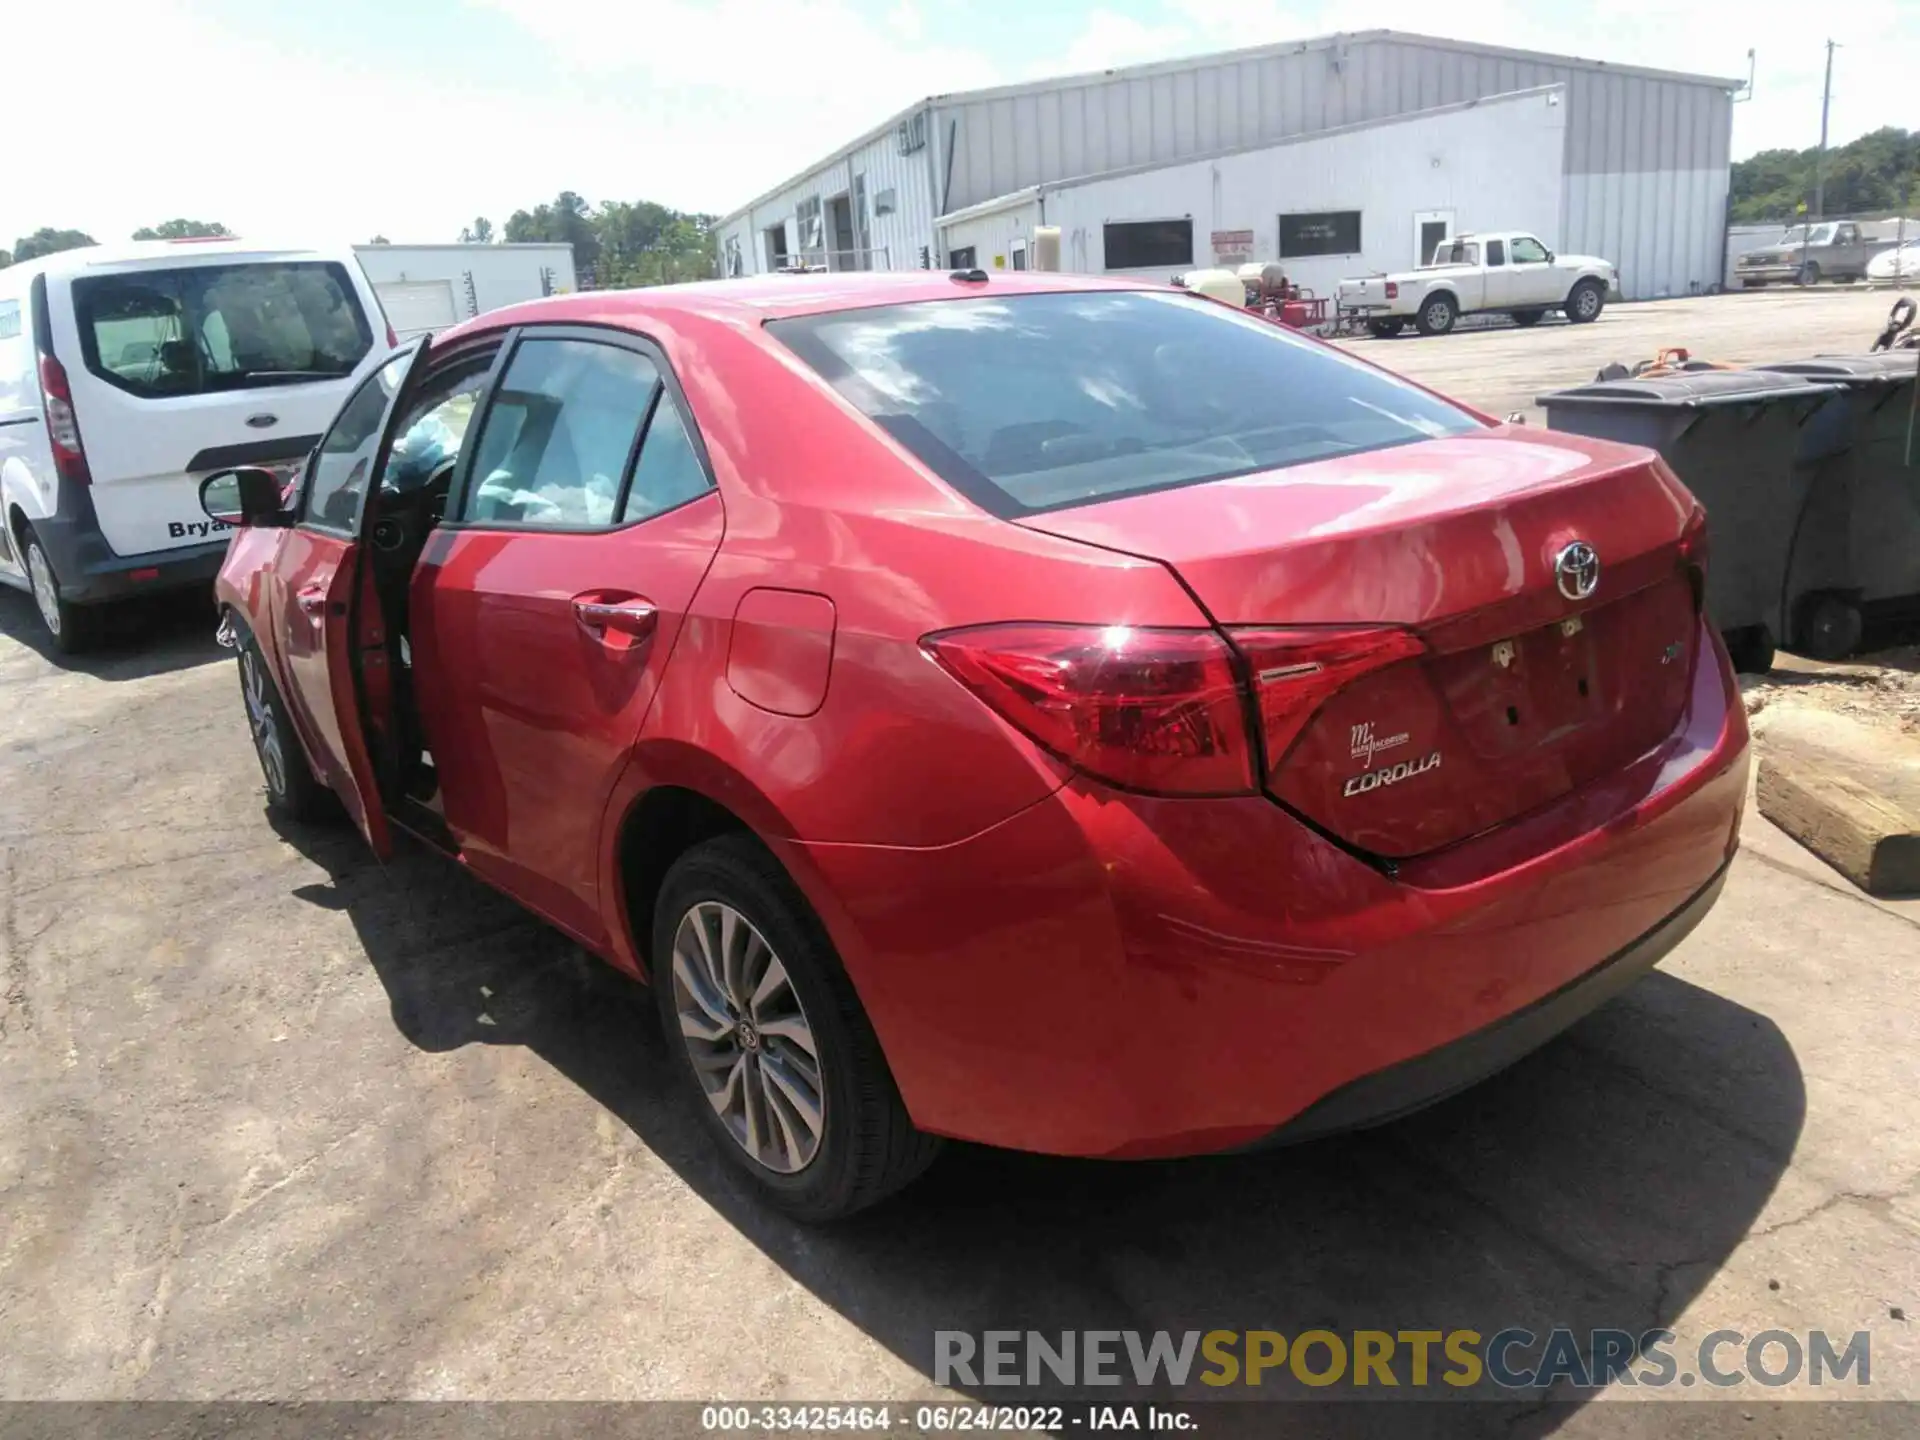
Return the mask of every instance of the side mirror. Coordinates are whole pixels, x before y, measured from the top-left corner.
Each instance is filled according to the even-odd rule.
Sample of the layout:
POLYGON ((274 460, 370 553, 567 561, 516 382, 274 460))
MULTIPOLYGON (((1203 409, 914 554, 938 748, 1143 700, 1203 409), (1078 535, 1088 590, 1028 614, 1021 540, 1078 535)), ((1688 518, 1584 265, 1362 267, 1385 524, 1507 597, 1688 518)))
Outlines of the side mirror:
POLYGON ((265 469, 243 467, 213 473, 202 481, 199 493, 202 509, 218 527, 273 527, 288 524, 288 516, 283 508, 280 478, 265 469))
POLYGON ((1550 250, 1545 251, 1546 257, 1546 263, 1552 264, 1555 260, 1555 253, 1550 250))

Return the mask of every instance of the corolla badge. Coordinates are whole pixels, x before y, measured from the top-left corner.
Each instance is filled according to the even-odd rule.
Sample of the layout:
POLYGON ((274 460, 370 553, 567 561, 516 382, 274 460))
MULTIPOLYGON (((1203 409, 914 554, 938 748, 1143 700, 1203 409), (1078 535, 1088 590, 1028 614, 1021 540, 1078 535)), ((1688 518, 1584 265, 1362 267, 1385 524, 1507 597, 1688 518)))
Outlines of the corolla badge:
POLYGON ((1589 598, 1597 588, 1599 577, 1599 558, 1594 548, 1584 541, 1576 541, 1564 547, 1555 558, 1555 576, 1558 589, 1565 598, 1578 601, 1589 598))

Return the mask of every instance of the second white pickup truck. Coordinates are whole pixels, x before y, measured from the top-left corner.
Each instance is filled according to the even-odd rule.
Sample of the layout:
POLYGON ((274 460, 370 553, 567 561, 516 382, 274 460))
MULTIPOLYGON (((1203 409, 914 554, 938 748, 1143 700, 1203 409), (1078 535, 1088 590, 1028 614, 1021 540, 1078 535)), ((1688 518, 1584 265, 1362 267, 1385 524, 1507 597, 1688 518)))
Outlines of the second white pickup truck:
POLYGON ((1340 281, 1337 292, 1340 310, 1358 315, 1377 338, 1392 337, 1411 323, 1423 336, 1449 333, 1462 314, 1504 311, 1520 326, 1535 324, 1548 310, 1561 309, 1574 324, 1596 320, 1618 280, 1614 265, 1597 257, 1555 254, 1533 235, 1522 231, 1460 235, 1438 245, 1431 264, 1409 271, 1340 281))

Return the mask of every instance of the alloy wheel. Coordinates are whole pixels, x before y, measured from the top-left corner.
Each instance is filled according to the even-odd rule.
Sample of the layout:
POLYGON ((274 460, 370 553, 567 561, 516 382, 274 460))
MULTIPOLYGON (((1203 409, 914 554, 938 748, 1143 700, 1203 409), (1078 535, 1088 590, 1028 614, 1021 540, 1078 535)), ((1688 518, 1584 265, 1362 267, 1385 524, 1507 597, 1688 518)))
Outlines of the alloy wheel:
POLYGON ((241 653, 243 692, 254 743, 270 792, 277 797, 287 794, 287 775, 284 749, 274 713, 269 683, 257 653, 250 649, 241 653))
POLYGON ((1590 287, 1584 287, 1581 292, 1576 302, 1579 313, 1583 319, 1589 319, 1597 315, 1599 308, 1599 298, 1597 292, 1590 287))
POLYGON ((794 1174, 805 1168, 817 1155, 825 1127, 825 1095, 814 1031, 786 969, 760 931, 739 911, 721 901, 702 901, 686 911, 674 935, 671 960, 672 1001, 683 1041, 703 1092, 733 1140, 756 1162, 775 1173, 794 1174))
POLYGON ((27 552, 27 562, 32 593, 41 616, 50 633, 56 637, 62 632, 61 613, 57 585, 51 567, 38 543, 30 543, 27 552))

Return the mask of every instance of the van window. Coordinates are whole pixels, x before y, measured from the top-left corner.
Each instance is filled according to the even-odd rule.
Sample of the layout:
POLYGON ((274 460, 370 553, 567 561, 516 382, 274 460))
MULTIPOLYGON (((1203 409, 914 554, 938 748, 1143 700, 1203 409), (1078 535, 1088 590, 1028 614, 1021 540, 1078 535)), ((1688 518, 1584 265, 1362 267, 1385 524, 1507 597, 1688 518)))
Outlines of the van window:
POLYGON ((766 328, 944 481, 1002 518, 1356 453, 1474 430, 1479 423, 1460 409, 1330 348, 1297 338, 1283 327, 1177 292, 1099 291, 942 300, 775 319, 766 328))
POLYGON ((126 393, 157 398, 335 379, 351 374, 373 345, 373 333, 344 265, 332 262, 272 262, 152 270, 76 279, 71 286, 86 370, 126 393))

